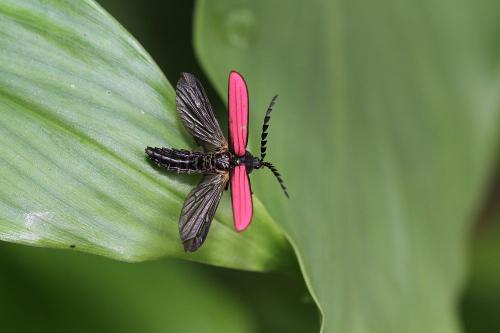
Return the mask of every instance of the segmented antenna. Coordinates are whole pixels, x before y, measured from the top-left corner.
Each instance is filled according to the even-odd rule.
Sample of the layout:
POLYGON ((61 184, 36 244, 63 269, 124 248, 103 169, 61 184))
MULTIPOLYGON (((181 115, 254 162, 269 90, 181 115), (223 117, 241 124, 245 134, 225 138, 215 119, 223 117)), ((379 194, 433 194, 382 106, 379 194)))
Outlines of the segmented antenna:
POLYGON ((274 175, 277 179, 285 195, 289 198, 289 194, 288 194, 286 186, 284 185, 284 181, 281 175, 278 171, 274 165, 268 162, 262 162, 262 166, 263 165, 270 169, 274 175))
POLYGON ((267 131, 269 126, 270 116, 273 109, 273 107, 278 96, 279 95, 275 95, 272 99, 270 103, 266 112, 262 129, 261 142, 261 160, 265 159, 266 153, 267 137, 268 133, 267 131))

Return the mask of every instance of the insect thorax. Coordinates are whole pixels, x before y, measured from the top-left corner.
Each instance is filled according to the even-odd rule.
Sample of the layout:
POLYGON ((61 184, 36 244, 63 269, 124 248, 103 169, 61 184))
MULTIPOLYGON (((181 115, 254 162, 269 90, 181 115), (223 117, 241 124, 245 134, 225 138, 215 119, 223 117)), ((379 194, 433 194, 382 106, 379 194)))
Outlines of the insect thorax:
POLYGON ((253 169, 259 169, 261 166, 261 162, 259 158, 255 157, 248 151, 247 150, 244 156, 239 156, 233 155, 232 154, 230 162, 232 168, 233 167, 241 165, 245 165, 248 173, 251 173, 253 169))
POLYGON ((205 153, 197 152, 193 152, 193 158, 192 167, 199 172, 204 173, 216 173, 220 171, 228 171, 230 168, 230 154, 227 152, 205 153))
POLYGON ((221 153, 210 154, 214 157, 212 157, 213 161, 213 165, 215 166, 215 169, 222 171, 226 171, 230 169, 230 160, 231 158, 229 153, 227 152, 219 152, 221 153))

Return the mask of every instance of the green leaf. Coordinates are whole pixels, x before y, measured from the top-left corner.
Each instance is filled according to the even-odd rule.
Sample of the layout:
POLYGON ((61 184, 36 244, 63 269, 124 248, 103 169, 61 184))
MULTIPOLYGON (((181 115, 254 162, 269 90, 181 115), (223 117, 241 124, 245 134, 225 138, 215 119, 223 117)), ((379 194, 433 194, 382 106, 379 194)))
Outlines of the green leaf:
POLYGON ((175 110, 175 92, 148 54, 121 26, 93 1, 32 1, 4 0, 0 5, 0 239, 34 245, 78 250, 129 261, 137 261, 167 256, 250 270, 268 270, 288 265, 293 258, 287 241, 257 199, 254 224, 247 233, 239 234, 233 230, 228 200, 224 198, 205 246, 194 255, 185 254, 178 237, 178 217, 184 198, 199 178, 174 175, 158 171, 146 160, 144 150, 147 145, 194 148, 193 141, 182 127, 175 110))
POLYGON ((455 312, 457 299, 464 276, 464 253, 469 222, 477 208, 492 159, 498 120, 498 74, 488 59, 485 36, 480 29, 482 21, 475 4, 463 1, 339 1, 319 0, 286 4, 276 1, 225 0, 214 2, 199 0, 195 18, 195 46, 202 64, 221 95, 225 95, 228 70, 236 69, 245 75, 250 90, 251 120, 250 146, 258 152, 260 126, 267 103, 275 92, 279 94, 270 128, 268 155, 282 173, 289 186, 290 202, 283 200, 277 183, 267 171, 252 174, 253 190, 269 208, 271 214, 288 232, 302 264, 303 273, 323 315, 323 331, 328 332, 455 332, 459 330, 455 312))
POLYGON ((0 300, 0 310, 5 314, 2 319, 3 330, 22 332, 139 332, 258 332, 252 312, 241 302, 237 295, 233 293, 214 276, 203 271, 204 266, 169 259, 132 265, 99 257, 70 252, 17 246, 0 243, 0 263, 5 273, 0 275, 0 283, 6 287, 0 300), (25 320, 28 313, 30 320, 25 320))
POLYGON ((470 247, 470 261, 469 265, 470 269, 469 280, 467 284, 461 304, 461 312, 466 332, 485 332, 496 331, 500 329, 500 319, 496 310, 500 307, 500 268, 497 263, 500 256, 500 198, 498 194, 499 187, 498 178, 499 165, 497 163, 496 168, 496 176, 494 179, 493 190, 487 204, 481 212, 480 219, 475 227, 473 241, 470 247))

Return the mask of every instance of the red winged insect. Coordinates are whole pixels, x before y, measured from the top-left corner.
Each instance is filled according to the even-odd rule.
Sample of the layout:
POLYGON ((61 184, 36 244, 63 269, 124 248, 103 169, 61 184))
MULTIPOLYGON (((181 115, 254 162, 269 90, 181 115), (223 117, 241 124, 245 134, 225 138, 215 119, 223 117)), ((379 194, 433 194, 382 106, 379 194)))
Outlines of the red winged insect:
POLYGON ((238 72, 232 71, 229 75, 228 97, 229 101, 229 146, 215 117, 211 105, 201 84, 193 74, 183 73, 176 86, 176 98, 177 110, 184 125, 199 145, 203 147, 203 152, 171 148, 157 148, 147 147, 145 151, 152 161, 162 168, 179 173, 195 173, 204 174, 203 179, 189 194, 183 206, 179 222, 180 237, 186 251, 191 252, 196 251, 205 241, 213 218, 223 193, 230 180, 234 225, 237 231, 244 231, 251 222, 253 210, 249 174, 254 169, 268 167, 277 179, 287 198, 288 194, 281 175, 271 163, 265 161, 268 130, 271 113, 277 96, 273 97, 265 115, 261 138, 261 158, 255 157, 247 151, 249 102, 246 82, 238 72))

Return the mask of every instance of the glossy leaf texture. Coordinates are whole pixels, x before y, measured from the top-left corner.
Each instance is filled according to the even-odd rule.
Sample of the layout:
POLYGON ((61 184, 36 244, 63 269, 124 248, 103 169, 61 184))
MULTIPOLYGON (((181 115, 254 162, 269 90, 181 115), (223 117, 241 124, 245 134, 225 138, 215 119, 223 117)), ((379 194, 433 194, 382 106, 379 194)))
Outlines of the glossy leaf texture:
POLYGON ((206 246, 193 255, 185 255, 178 234, 178 219, 182 204, 189 190, 200 178, 163 173, 146 160, 144 149, 147 145, 186 148, 195 148, 193 140, 182 127, 175 109, 175 92, 154 62, 133 37, 93 1, 50 1, 5 0, 0 2, 0 239, 32 245, 79 250, 127 261, 137 261, 167 256, 250 270, 268 270, 286 265, 291 257, 288 243, 257 199, 255 227, 242 235, 233 230, 229 199, 227 194, 212 226, 206 246))
POLYGON ((195 46, 200 60, 221 95, 226 93, 226 73, 234 68, 245 76, 250 96, 250 150, 258 152, 261 122, 268 102, 275 93, 280 94, 271 120, 267 158, 279 168, 289 185, 290 201, 285 200, 273 176, 263 171, 252 173, 252 189, 266 202, 274 219, 286 229, 296 249, 306 281, 322 312, 324 332, 459 332, 456 303, 464 279, 467 232, 482 197, 492 160, 498 126, 498 72, 490 57, 491 35, 484 33, 486 19, 480 13, 478 4, 468 1, 405 1, 317 0, 287 4, 277 1, 226 0, 214 2, 199 0, 195 17, 195 46))

